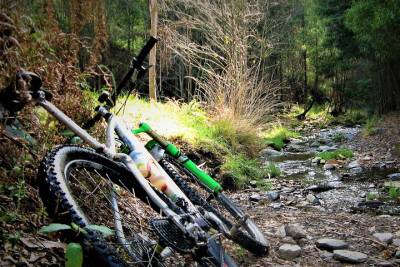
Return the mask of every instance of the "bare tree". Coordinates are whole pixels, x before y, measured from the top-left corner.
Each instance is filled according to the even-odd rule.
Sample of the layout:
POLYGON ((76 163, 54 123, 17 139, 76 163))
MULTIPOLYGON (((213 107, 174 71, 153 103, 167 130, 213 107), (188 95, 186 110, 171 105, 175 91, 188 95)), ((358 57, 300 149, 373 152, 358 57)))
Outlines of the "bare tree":
MULTIPOLYGON (((157 85, 156 84, 156 47, 154 47, 150 52, 149 60, 149 64, 154 66, 153 67, 149 69, 149 93, 150 99, 155 101, 157 100, 156 89, 157 85)), ((150 34, 155 37, 157 36, 158 13, 157 2, 157 0, 149 0, 150 24, 151 22, 150 34)))

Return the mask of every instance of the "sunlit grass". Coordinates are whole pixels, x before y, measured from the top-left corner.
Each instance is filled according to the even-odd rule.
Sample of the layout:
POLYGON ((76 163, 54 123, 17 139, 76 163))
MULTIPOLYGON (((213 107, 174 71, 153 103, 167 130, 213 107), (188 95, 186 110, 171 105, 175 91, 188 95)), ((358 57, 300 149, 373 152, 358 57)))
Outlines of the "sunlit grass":
POLYGON ((285 127, 279 126, 274 126, 273 129, 266 133, 265 133, 264 137, 266 141, 266 144, 270 145, 276 149, 281 150, 284 146, 287 141, 291 138, 295 138, 299 137, 299 133, 289 130, 285 127))
POLYGON ((258 180, 266 176, 267 171, 261 168, 261 164, 254 158, 263 144, 263 140, 256 131, 250 130, 237 125, 232 121, 219 116, 211 119, 211 115, 207 114, 199 102, 193 101, 186 103, 170 100, 163 102, 149 102, 134 96, 128 98, 122 117, 131 129, 137 128, 140 122, 147 122, 158 133, 168 139, 179 139, 189 144, 192 148, 205 150, 213 153, 225 163, 221 168, 222 172, 229 172, 234 178, 238 188, 242 187, 250 180, 258 180))
POLYGON ((353 151, 349 149, 345 148, 341 148, 333 151, 327 151, 319 153, 317 156, 324 160, 337 159, 343 159, 352 158, 353 156, 353 151))
POLYGON ((152 128, 161 135, 167 138, 174 138, 178 137, 190 143, 197 143, 209 138, 211 134, 210 129, 210 123, 205 112, 200 108, 200 104, 195 101, 188 103, 180 103, 176 101, 169 100, 163 103, 159 102, 152 103, 132 95, 128 100, 126 106, 123 110, 123 120, 127 123, 130 128, 137 128, 140 122, 146 122, 151 125, 152 128))

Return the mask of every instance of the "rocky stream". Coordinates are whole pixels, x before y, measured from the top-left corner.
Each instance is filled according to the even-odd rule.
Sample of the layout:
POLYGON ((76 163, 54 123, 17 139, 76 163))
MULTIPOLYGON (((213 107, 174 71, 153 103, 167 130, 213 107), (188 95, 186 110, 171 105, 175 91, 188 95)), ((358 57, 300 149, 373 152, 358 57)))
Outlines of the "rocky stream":
POLYGON ((238 253, 238 261, 244 266, 346 266, 350 264, 357 264, 363 266, 400 266, 400 206, 393 197, 388 194, 388 187, 399 187, 400 179, 398 163, 389 150, 376 156, 371 152, 360 152, 356 142, 360 136, 360 128, 337 127, 325 130, 307 129, 308 135, 290 141, 281 152, 266 147, 260 154, 265 165, 273 163, 281 169, 281 175, 274 178, 267 178, 273 186, 269 191, 253 187, 254 180, 244 192, 233 193, 232 197, 247 209, 256 222, 262 227, 271 244, 270 256, 259 259, 255 258, 243 251, 238 253), (351 159, 324 160, 316 156, 319 152, 335 150, 342 147, 349 148, 356 152, 351 159))

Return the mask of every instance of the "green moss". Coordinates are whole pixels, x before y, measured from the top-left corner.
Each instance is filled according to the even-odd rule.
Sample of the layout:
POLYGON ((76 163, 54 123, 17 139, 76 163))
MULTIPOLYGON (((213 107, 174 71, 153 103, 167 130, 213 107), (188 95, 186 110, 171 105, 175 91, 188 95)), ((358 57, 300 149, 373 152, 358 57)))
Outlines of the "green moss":
POLYGON ((332 151, 327 151, 319 153, 318 154, 317 156, 324 160, 337 159, 344 159, 351 158, 353 157, 353 153, 352 150, 346 148, 342 148, 332 151))
POLYGON ((273 147, 278 150, 281 150, 284 146, 287 141, 291 138, 295 138, 299 137, 299 133, 289 130, 287 128, 280 126, 276 127, 274 127, 271 131, 266 133, 264 137, 265 138, 265 142, 267 145, 271 145, 273 147))

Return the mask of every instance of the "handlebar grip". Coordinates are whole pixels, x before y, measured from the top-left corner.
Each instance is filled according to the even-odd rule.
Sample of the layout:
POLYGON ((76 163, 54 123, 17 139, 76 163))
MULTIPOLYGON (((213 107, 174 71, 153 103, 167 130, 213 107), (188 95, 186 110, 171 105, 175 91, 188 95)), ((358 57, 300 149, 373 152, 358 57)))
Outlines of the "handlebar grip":
POLYGON ((90 119, 85 123, 84 124, 82 127, 84 130, 87 130, 93 127, 102 117, 103 116, 99 113, 97 113, 94 117, 90 119))
POLYGON ((142 64, 145 58, 149 53, 156 43, 159 40, 152 36, 150 36, 150 38, 142 49, 139 53, 134 63, 135 65, 135 67, 140 67, 142 64))

